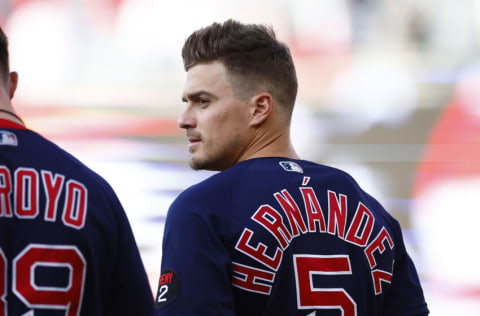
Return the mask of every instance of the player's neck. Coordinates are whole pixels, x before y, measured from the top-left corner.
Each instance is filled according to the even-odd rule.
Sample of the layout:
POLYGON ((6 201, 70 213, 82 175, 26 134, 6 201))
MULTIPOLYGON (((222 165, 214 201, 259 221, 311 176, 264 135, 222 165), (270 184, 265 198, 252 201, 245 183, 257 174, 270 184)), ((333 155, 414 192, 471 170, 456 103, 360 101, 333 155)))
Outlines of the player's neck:
POLYGON ((1 102, 0 105, 0 119, 8 120, 9 121, 14 122, 23 126, 24 126, 24 122, 22 120, 14 111, 10 103, 1 102))
POLYGON ((283 157, 293 159, 300 159, 291 143, 289 133, 289 129, 283 129, 285 130, 275 133, 263 133, 260 131, 256 134, 253 140, 242 154, 238 160, 238 162, 249 159, 265 157, 283 157))

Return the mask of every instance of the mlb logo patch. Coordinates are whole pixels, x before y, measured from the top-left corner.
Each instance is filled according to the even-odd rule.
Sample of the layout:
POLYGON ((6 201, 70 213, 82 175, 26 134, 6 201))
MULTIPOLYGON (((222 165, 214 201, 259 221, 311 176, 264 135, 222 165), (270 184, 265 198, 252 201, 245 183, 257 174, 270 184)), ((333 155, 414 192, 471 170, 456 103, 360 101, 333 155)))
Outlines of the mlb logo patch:
POLYGON ((288 161, 283 161, 279 162, 280 165, 284 170, 294 172, 303 173, 303 170, 300 165, 294 162, 288 161))
POLYGON ((13 133, 9 131, 4 131, 0 130, 0 145, 18 146, 18 143, 17 136, 13 133))

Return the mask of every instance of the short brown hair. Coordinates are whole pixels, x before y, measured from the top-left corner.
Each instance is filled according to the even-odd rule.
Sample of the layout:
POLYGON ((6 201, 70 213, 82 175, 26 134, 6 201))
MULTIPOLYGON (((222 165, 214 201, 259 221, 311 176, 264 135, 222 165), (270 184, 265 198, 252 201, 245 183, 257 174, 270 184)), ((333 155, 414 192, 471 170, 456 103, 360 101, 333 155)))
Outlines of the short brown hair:
POLYGON ((298 87, 295 68, 289 49, 286 45, 278 41, 272 28, 258 24, 245 24, 229 19, 222 24, 214 23, 191 34, 186 40, 182 50, 182 55, 185 71, 197 64, 218 61, 224 65, 234 82, 233 86, 237 93, 251 95, 257 92, 260 87, 273 96, 275 100, 284 106, 291 112, 295 101, 298 87))
POLYGON ((0 28, 0 76, 4 79, 8 78, 9 70, 9 62, 8 45, 8 41, 7 37, 3 31, 1 27, 0 28))

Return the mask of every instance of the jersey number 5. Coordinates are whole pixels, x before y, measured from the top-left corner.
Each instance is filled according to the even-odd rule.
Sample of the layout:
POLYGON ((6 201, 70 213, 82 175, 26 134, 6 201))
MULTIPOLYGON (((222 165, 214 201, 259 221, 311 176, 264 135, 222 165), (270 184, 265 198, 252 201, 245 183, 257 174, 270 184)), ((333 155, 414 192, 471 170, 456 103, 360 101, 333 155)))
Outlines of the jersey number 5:
MULTIPOLYGON (((28 308, 51 309, 62 309, 66 310, 66 316, 76 316, 80 315, 80 310, 86 271, 86 263, 82 254, 75 246, 30 244, 14 258, 12 269, 12 290, 15 294, 28 308), (68 270, 68 284, 64 286, 56 286, 38 285, 36 282, 36 272, 39 267, 52 269, 59 268, 68 270)), ((6 256, 0 247, 0 316, 7 316, 7 274, 8 268, 6 256)))
POLYGON ((357 316, 356 303, 343 288, 314 288, 312 280, 313 275, 324 275, 328 276, 343 275, 352 275, 350 261, 348 255, 322 255, 298 254, 293 256, 296 282, 297 304, 298 309, 340 309, 343 316, 357 316))

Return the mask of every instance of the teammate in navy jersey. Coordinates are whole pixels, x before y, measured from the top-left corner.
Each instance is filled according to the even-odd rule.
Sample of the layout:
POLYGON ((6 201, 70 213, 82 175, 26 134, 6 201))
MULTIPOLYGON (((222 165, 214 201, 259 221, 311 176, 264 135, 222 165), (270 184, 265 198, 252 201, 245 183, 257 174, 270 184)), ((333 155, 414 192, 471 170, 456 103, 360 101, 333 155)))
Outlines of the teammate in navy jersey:
POLYGON ((13 111, 11 103, 18 81, 17 73, 9 71, 6 35, 0 30, 0 316, 12 315, 37 316, 47 315, 84 316, 127 315, 154 315, 155 311, 151 292, 143 265, 127 218, 118 199, 107 182, 70 155, 38 134, 26 128, 21 120, 13 111))
POLYGON ((406 251, 399 224, 345 172, 299 159, 291 144, 289 134, 290 119, 297 91, 295 68, 288 48, 276 40, 273 30, 261 25, 246 25, 230 20, 222 24, 215 23, 192 34, 185 42, 182 53, 187 76, 183 97, 186 106, 177 123, 185 130, 189 141, 190 164, 193 169, 205 169, 222 171, 183 192, 170 207, 165 224, 161 273, 156 298, 157 309, 160 315, 289 315, 398 316, 427 315, 428 311, 415 267, 406 251))

